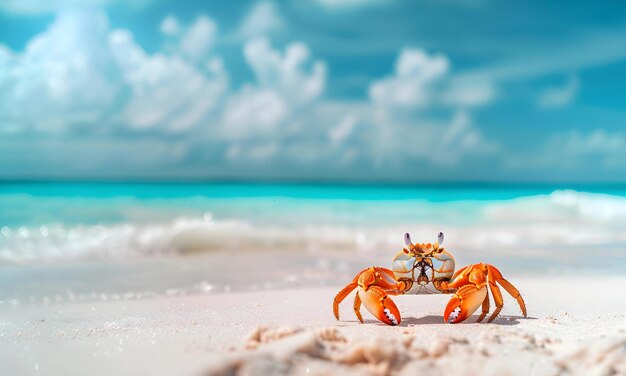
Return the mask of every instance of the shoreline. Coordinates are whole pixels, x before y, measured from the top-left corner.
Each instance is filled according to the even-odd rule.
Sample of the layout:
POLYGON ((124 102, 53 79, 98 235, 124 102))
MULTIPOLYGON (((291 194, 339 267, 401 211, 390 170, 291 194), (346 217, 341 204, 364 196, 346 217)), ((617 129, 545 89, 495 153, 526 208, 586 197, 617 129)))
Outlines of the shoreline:
POLYGON ((126 301, 83 302, 5 307, 0 317, 0 365, 15 375, 46 374, 83 374, 87 370, 94 375, 117 374, 230 374, 240 372, 254 374, 278 373, 297 374, 301 373, 322 374, 331 370, 347 374, 401 374, 420 369, 426 373, 461 373, 467 365, 478 374, 529 374, 531 364, 535 374, 583 374, 578 371, 592 365, 597 372, 616 370, 625 372, 626 327, 626 277, 593 279, 593 285, 571 278, 526 278, 513 281, 523 292, 528 307, 529 319, 522 318, 514 300, 506 295, 502 315, 492 324, 474 324, 476 314, 461 324, 450 325, 443 322, 443 311, 449 295, 393 297, 403 316, 400 326, 392 327, 379 323, 363 309, 365 324, 360 324, 352 311, 351 296, 341 304, 341 321, 337 322, 332 315, 331 302, 339 288, 316 288, 195 295, 126 301))

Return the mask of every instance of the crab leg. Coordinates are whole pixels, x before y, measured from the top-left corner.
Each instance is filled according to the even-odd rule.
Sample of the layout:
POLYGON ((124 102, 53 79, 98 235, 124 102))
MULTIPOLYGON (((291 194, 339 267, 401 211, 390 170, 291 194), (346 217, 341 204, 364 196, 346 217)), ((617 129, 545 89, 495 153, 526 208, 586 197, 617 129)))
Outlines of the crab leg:
POLYGON ((476 322, 478 323, 482 321, 488 313, 490 307, 489 296, 488 292, 487 292, 484 299, 482 303, 482 312, 476 322))
MULTIPOLYGON (((336 319, 339 320, 339 304, 359 285, 355 282, 349 284, 345 287, 338 293, 334 299, 333 304, 333 312, 336 319)), ((362 272, 358 274, 360 275, 362 272)), ((355 280, 357 279, 356 277, 355 280)), ((356 307, 356 302, 355 305, 356 307)))
POLYGON ((336 318, 339 319, 339 305, 346 296, 358 286, 359 289, 355 298, 354 307, 355 313, 361 322, 363 322, 360 312, 360 305, 363 304, 369 312, 381 321, 389 325, 396 325, 400 323, 401 317, 398 308, 388 295, 397 295, 402 294, 411 287, 405 281, 396 281, 392 271, 388 269, 377 267, 371 267, 359 273, 352 282, 339 292, 334 300, 333 309, 336 318))
POLYGON ((503 307, 503 297, 501 292, 499 288, 496 284, 495 280, 490 278, 489 281, 489 287, 492 293, 496 307, 496 310, 492 313, 487 322, 489 323, 493 321, 499 314, 503 307))
POLYGON ((360 312, 361 300, 359 293, 355 294, 354 305, 354 311, 357 317, 362 324, 364 322, 362 316, 360 312))
POLYGON ((489 283, 496 302, 496 310, 490 317, 488 321, 489 322, 493 321, 497 317, 501 310, 503 305, 503 300, 501 292, 499 288, 496 284, 496 282, 502 286, 507 292, 517 300, 524 317, 528 316, 527 315, 525 303, 519 292, 511 283, 504 279, 500 271, 492 265, 487 265, 489 283))
POLYGON ((488 267, 491 274, 490 278, 495 279, 511 296, 515 298, 519 305, 524 317, 526 317, 527 313, 525 303, 518 289, 513 286, 508 280, 504 279, 500 271, 493 266, 489 265, 488 267))

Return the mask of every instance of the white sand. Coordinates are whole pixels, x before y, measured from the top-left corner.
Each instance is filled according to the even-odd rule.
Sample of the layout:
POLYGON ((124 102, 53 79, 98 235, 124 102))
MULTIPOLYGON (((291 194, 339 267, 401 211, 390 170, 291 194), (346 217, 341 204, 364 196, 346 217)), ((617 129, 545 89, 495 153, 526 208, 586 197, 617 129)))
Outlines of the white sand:
POLYGON ((401 326, 391 327, 379 323, 363 309, 365 325, 355 320, 350 296, 341 306, 342 322, 335 321, 331 307, 332 299, 339 288, 312 289, 168 297, 137 301, 120 301, 3 306, 0 312, 0 368, 4 375, 40 374, 47 375, 261 374, 364 374, 544 375, 570 374, 601 375, 626 374, 626 277, 596 279, 594 275, 586 274, 577 279, 566 278, 517 278, 512 280, 521 290, 527 302, 529 319, 522 318, 514 300, 509 296, 500 318, 491 324, 474 324, 475 317, 456 325, 445 324, 441 318, 448 296, 403 296, 395 298, 403 316, 401 326))

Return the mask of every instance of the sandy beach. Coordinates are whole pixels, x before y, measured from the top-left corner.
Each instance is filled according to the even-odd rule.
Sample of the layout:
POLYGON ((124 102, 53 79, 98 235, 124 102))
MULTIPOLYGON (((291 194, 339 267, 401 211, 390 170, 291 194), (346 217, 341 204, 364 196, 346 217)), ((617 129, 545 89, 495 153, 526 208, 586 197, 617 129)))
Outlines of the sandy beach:
POLYGON ((236 1, 94 0, 0 0, 0 376, 424 375, 493 376, 626 376, 626 1, 540 1, 240 0, 236 1))
POLYGON ((260 198, 237 198, 228 195, 260 194, 257 186, 206 186, 212 196, 193 196, 193 186, 149 186, 140 198, 100 197, 80 200, 72 196, 44 198, 7 193, 0 201, 8 225, 0 227, 0 370, 11 375, 296 375, 316 374, 405 375, 413 374, 514 375, 610 375, 626 373, 626 287, 623 225, 626 212, 622 196, 563 191, 527 196, 511 191, 486 192, 461 189, 443 192, 415 189, 386 188, 384 201, 375 188, 312 188, 311 197, 298 197, 291 186, 271 187, 260 198), (403 317, 399 327, 385 326, 363 309, 364 325, 355 318, 352 294, 342 303, 340 322, 332 314, 332 299, 360 270, 371 265, 390 267, 393 256, 403 245, 406 230, 419 242, 438 242, 438 231, 446 232, 445 248, 456 258, 456 268, 484 261, 495 265, 523 294, 529 313, 524 319, 515 300, 506 294, 502 314, 493 324, 475 323, 477 315, 458 325, 444 324, 443 315, 449 295, 413 295, 393 297, 403 317), (70 207, 60 223, 48 224, 60 207, 70 207), (31 212, 13 211, 14 203, 33 208, 31 212), (181 198, 152 199, 174 193, 181 198), (98 224, 106 215, 113 219, 107 224, 98 224), (363 199, 349 200, 354 193, 363 199))
POLYGON ((626 278, 595 278, 586 274, 580 278, 536 277, 517 278, 514 282, 525 295, 529 317, 524 319, 512 298, 505 296, 505 307, 500 317, 492 324, 476 324, 474 316, 461 324, 444 324, 442 315, 448 296, 401 296, 394 298, 403 315, 401 325, 394 327, 382 325, 363 309, 365 324, 358 323, 354 315, 350 297, 341 305, 341 321, 335 321, 331 309, 332 298, 339 288, 313 288, 233 293, 216 293, 134 300, 14 305, 3 304, 0 318, 0 363, 7 374, 17 375, 54 374, 77 375, 146 375, 151 374, 207 375, 326 374, 332 373, 374 375, 399 374, 530 375, 609 375, 626 374, 626 278))

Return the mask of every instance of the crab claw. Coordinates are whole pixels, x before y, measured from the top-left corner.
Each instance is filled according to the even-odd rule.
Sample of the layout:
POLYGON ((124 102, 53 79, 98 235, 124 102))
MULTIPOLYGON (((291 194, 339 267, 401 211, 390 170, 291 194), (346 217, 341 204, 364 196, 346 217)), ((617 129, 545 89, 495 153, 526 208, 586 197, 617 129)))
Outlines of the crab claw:
POLYGON ((397 325, 401 322, 401 317, 398 309, 394 302, 388 297, 384 290, 377 286, 372 286, 365 290, 359 290, 359 295, 367 310, 378 319, 388 325, 397 325))
POLYGON ((449 301, 444 312, 444 320, 449 323, 458 323, 463 321, 474 313, 482 303, 486 296, 487 292, 486 285, 479 289, 473 285, 467 285, 460 288, 449 301))

